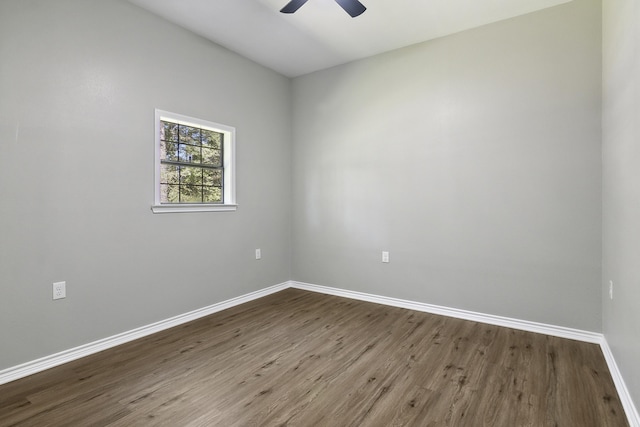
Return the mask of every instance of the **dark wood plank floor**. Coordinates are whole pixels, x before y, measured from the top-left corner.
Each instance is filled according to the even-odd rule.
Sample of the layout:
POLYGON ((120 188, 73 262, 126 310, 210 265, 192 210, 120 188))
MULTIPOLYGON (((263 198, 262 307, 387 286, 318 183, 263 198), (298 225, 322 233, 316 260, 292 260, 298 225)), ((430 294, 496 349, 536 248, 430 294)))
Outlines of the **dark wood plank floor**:
POLYGON ((349 426, 624 426, 628 425, 600 348, 596 345, 291 289, 284 291, 0 387, 0 426, 37 426, 349 426))

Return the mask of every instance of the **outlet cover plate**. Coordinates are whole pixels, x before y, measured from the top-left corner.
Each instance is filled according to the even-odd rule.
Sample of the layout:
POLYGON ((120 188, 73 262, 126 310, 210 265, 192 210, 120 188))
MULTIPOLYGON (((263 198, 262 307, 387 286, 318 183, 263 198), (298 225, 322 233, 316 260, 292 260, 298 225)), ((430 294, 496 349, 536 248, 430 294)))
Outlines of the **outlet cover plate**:
POLYGON ((610 280, 609 283, 609 294, 610 300, 613 300, 613 281, 610 280))
POLYGON ((53 300, 61 299, 66 298, 66 282, 62 281, 64 282, 57 282, 53 283, 53 300))

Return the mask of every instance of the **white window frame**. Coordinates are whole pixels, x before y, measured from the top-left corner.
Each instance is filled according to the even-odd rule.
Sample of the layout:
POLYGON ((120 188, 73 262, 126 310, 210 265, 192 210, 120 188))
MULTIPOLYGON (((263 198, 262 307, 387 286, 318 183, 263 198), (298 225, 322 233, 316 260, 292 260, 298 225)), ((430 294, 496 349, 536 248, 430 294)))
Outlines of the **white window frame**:
POLYGON ((233 127, 162 110, 155 108, 155 161, 154 180, 155 192, 154 203, 151 208, 154 213, 202 212, 233 211, 237 210, 236 195, 235 161, 236 157, 235 148, 235 128, 233 127), (223 203, 161 203, 160 184, 160 155, 160 120, 169 121, 188 126, 192 126, 224 133, 223 144, 223 203))

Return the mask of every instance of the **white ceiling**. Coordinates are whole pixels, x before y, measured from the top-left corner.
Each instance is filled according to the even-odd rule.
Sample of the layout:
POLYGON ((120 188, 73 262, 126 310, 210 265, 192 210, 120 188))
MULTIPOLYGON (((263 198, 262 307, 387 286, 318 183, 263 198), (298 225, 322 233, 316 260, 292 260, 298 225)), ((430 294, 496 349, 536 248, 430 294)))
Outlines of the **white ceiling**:
POLYGON ((567 0, 361 0, 368 10, 357 18, 350 18, 334 0, 310 0, 293 15, 278 13, 289 0, 128 0, 133 3, 286 76, 293 77, 388 51, 571 1, 567 0))

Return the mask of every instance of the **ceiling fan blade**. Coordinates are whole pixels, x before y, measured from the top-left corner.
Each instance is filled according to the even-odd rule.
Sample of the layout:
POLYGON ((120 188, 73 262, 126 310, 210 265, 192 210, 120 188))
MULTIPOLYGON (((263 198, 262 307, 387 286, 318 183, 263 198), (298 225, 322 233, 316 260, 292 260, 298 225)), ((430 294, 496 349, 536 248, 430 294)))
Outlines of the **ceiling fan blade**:
POLYGON ((356 17, 363 13, 367 9, 364 5, 357 0, 334 0, 352 17, 356 17))
POLYGON ((279 11, 282 13, 288 13, 288 14, 296 12, 299 8, 303 6, 308 0, 292 0, 279 11))

